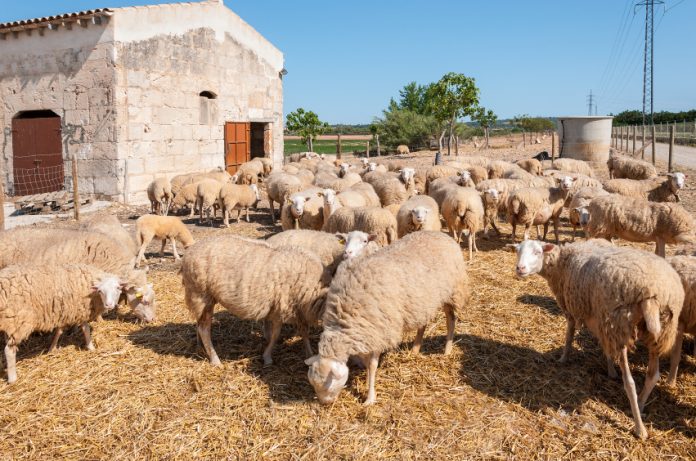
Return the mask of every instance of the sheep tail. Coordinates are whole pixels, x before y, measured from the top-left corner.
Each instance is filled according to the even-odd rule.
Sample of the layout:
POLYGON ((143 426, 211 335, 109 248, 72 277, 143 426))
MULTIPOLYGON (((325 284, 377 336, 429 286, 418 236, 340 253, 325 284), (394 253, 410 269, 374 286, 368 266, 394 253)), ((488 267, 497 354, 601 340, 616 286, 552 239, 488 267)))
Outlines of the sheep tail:
POLYGON ((396 230, 391 226, 389 226, 386 230, 388 244, 390 244, 394 242, 398 239, 398 236, 396 230))
POLYGON ((652 298, 642 301, 641 308, 646 326, 647 330, 657 339, 660 335, 662 328, 660 321, 660 315, 659 306, 656 300, 652 298))
POLYGON ((510 206, 512 213, 516 215, 519 214, 520 210, 521 203, 517 197, 513 197, 511 200, 510 206))

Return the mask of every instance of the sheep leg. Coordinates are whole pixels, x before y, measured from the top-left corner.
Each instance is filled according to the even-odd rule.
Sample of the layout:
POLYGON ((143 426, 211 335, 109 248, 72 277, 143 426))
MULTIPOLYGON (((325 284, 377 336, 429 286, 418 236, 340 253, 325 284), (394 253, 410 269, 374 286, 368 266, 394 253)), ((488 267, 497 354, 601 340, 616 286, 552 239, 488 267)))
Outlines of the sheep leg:
POLYGON ((627 347, 623 347, 621 351, 620 361, 619 362, 622 373, 624 388, 629 400, 634 421, 634 433, 641 439, 647 438, 647 431, 643 424, 640 412, 640 409, 634 380, 630 372, 627 354, 627 347))
POLYGON ((670 359, 670 365, 669 374, 667 380, 667 385, 670 387, 674 387, 676 384, 676 378, 678 370, 679 363, 681 358, 681 352, 683 341, 683 333, 684 327, 681 323, 678 329, 673 348, 671 352, 670 359))
MULTIPOLYGON (((539 225, 535 225, 536 229, 537 240, 539 240, 539 237, 541 234, 539 225)), ((546 238, 546 233, 547 227, 548 226, 544 225, 544 233, 542 239, 545 240, 546 238)))
POLYGON ((492 227, 495 231, 497 236, 499 237, 501 234, 500 230, 497 227, 495 223, 495 219, 489 220, 492 227))
POLYGON ((148 234, 144 235, 141 235, 142 240, 142 244, 137 257, 135 267, 138 268, 140 267, 140 262, 143 261, 147 261, 144 256, 146 247, 148 246, 151 241, 153 237, 152 235, 148 234))
POLYGON ((223 218, 223 225, 225 228, 229 228, 229 224, 230 212, 228 208, 226 207, 224 207, 222 212, 223 218))
POLYGON ((567 327, 566 332, 564 349, 562 354, 559 360, 560 363, 566 363, 570 354, 572 350, 572 345, 576 328, 575 321, 572 317, 568 316, 566 317, 567 323, 567 327))
POLYGON ((512 242, 515 243, 516 241, 516 224, 513 223, 512 226, 512 233, 511 231, 512 242))
POLYGON ((425 330, 425 326, 418 328, 414 341, 411 352, 415 354, 419 354, 422 345, 423 337, 425 330))
POLYGON ((6 365, 7 379, 9 385, 15 382, 17 378, 16 369, 16 358, 17 346, 11 338, 7 338, 7 340, 4 352, 5 352, 6 365))
POLYGON ((313 354, 313 349, 312 349, 309 337, 309 327, 306 325, 298 326, 298 331, 301 336, 303 340, 303 345, 305 349, 305 353, 307 358, 311 357, 313 354))
POLYGON ((528 240, 529 238, 530 231, 531 227, 531 224, 526 224, 523 236, 523 240, 528 240))
POLYGON ((376 403, 376 394, 375 387, 376 375, 379 362, 379 353, 374 352, 369 355, 369 362, 367 367, 368 387, 368 395, 363 405, 370 405, 376 403))
POLYGON ((272 356, 272 352, 273 348, 279 337, 281 329, 282 323, 277 319, 270 319, 270 333, 267 347, 265 349, 263 355, 264 365, 270 365, 273 363, 272 356))
POLYGON ((473 232, 470 231, 468 235, 468 241, 469 257, 469 261, 472 261, 473 259, 473 232))
POLYGON ((274 205, 274 201, 269 199, 269 204, 271 219, 272 223, 274 223, 276 222, 274 205))
POLYGON ((204 308, 201 315, 198 320, 197 325, 197 329, 198 335, 210 360, 212 366, 220 366, 221 364, 220 360, 215 350, 214 350, 211 338, 211 330, 213 309, 214 305, 213 303, 208 303, 204 308))
POLYGON ((607 368, 608 376, 612 379, 617 379, 618 375, 614 365, 613 359, 608 355, 606 355, 607 368))
POLYGON ((456 231, 453 226, 449 225, 449 229, 452 234, 452 238, 458 243, 460 242, 456 231))
POLYGON ((190 206, 189 220, 194 218, 195 210, 195 203, 190 206))
POLYGON ((574 225, 572 225, 573 229, 572 233, 571 242, 574 242, 576 237, 577 227, 574 225))
POLYGON ((80 325, 83 332, 84 337, 87 350, 91 351, 95 350, 95 347, 92 340, 91 333, 91 329, 89 323, 86 322, 80 325))
POLYGON ((173 254, 176 261, 179 261, 181 258, 177 250, 176 241, 176 239, 172 237, 171 241, 173 254))
MULTIPOLYGON (((248 224, 250 222, 249 213, 249 207, 246 207, 245 210, 245 217, 248 224)), ((240 212, 241 214, 241 211, 240 212)))
POLYGON ((165 238, 162 239, 162 243, 161 248, 159 254, 159 256, 160 258, 164 256, 164 251, 167 240, 166 236, 165 238))
POLYGON ((657 239, 656 237, 656 249, 655 253, 659 256, 663 258, 665 258, 665 241, 662 239, 658 237, 657 239))
POLYGON ((447 334, 444 355, 449 355, 452 351, 456 320, 455 314, 455 310, 454 306, 450 305, 446 305, 444 309, 446 317, 447 329, 447 334))
POLYGON ((554 223, 555 243, 558 244, 559 244, 559 233, 560 217, 554 217, 554 223))
POLYGON ((658 381, 660 376, 659 367, 659 354, 655 351, 651 350, 649 353, 648 364, 643 388, 639 396, 639 407, 642 414, 645 404, 648 398, 658 381))
POLYGON ((48 354, 54 352, 57 346, 59 340, 63 332, 63 328, 56 328, 54 334, 53 338, 48 350, 48 354))

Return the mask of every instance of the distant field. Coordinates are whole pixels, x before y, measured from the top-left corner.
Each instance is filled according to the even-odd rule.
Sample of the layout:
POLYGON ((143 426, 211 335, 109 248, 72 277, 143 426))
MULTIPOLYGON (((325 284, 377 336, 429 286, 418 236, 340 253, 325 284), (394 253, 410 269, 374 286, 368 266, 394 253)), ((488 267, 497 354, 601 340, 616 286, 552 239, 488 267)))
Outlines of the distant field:
MULTIPOLYGON (((296 137, 285 137, 284 146, 285 155, 307 151, 307 145, 298 138, 296 137)), ((313 143, 313 150, 318 153, 332 154, 336 154, 336 139, 335 138, 328 140, 319 139, 313 143)), ((350 140, 342 136, 342 153, 351 153, 355 151, 364 153, 366 146, 366 140, 350 140)), ((371 151, 375 146, 371 145, 371 151)), ((367 138, 370 139, 369 135, 367 138)))

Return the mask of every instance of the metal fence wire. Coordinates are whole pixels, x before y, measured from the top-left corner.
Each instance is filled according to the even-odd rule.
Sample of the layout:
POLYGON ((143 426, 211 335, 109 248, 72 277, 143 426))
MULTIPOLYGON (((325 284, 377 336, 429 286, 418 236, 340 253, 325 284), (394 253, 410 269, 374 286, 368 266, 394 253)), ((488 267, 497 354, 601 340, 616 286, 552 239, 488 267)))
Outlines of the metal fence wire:
POLYGON ((70 160, 66 160, 63 165, 32 168, 12 168, 13 179, 6 193, 11 196, 22 196, 38 194, 71 189, 72 183, 72 177, 70 173, 72 166, 70 160))

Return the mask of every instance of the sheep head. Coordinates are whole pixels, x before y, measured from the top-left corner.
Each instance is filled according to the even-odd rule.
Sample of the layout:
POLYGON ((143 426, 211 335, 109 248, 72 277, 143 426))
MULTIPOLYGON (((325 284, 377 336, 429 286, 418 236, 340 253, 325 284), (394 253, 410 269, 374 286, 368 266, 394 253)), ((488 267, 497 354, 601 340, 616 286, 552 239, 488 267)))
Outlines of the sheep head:
POLYGON ((515 269, 517 277, 526 277, 541 272, 544 267, 545 262, 548 263, 546 255, 551 255, 557 247, 553 244, 543 243, 536 240, 525 240, 518 244, 509 244, 508 247, 514 249, 517 253, 517 260, 515 269))
POLYGON ((424 206, 419 206, 411 209, 411 215, 413 224, 419 228, 423 226, 427 219, 430 211, 430 209, 424 206))
POLYGON ((329 404, 334 402, 340 392, 345 386, 349 373, 347 365, 335 359, 315 355, 304 361, 309 367, 308 374, 308 378, 316 393, 319 401, 323 404, 329 404))
POLYGON ((339 242, 344 245, 344 253, 343 258, 349 260, 359 256, 367 246, 371 242, 376 240, 377 236, 373 234, 368 234, 361 231, 354 231, 347 233, 337 233, 335 234, 339 242))
POLYGON ((93 282, 92 287, 92 291, 98 294, 105 310, 109 310, 113 309, 117 306, 122 290, 123 283, 119 279, 118 277, 112 275, 108 275, 97 281, 93 282))

